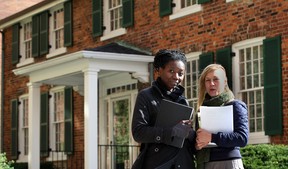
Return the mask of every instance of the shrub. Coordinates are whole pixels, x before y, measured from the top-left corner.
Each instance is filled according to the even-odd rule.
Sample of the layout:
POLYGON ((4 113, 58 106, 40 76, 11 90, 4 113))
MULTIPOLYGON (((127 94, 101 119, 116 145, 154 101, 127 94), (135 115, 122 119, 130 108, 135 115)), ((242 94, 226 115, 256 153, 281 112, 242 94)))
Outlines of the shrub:
POLYGON ((245 169, 260 169, 258 168, 265 169, 287 169, 288 167, 288 155, 287 157, 288 151, 288 146, 286 145, 279 145, 264 144, 260 144, 256 145, 248 145, 245 147, 240 149, 241 151, 242 158, 244 166, 245 169))
POLYGON ((13 167, 11 167, 11 164, 14 162, 10 161, 7 161, 6 154, 4 153, 0 153, 0 169, 13 169, 13 167))

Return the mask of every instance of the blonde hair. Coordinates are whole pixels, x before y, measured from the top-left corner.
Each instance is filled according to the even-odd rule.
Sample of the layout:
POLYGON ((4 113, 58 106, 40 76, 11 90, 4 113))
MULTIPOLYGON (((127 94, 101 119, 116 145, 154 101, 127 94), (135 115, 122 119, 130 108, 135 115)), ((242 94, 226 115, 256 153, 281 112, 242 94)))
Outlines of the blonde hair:
MULTIPOLYGON (((205 82, 205 78, 207 75, 209 73, 216 70, 221 69, 224 71, 224 75, 226 79, 227 82, 227 78, 225 69, 222 65, 218 64, 211 64, 207 66, 206 66, 204 70, 202 72, 199 78, 199 82, 198 95, 197 107, 197 111, 199 111, 201 105, 202 105, 205 98, 206 93, 205 82)), ((224 91, 232 91, 229 88, 228 83, 225 87, 224 91)))

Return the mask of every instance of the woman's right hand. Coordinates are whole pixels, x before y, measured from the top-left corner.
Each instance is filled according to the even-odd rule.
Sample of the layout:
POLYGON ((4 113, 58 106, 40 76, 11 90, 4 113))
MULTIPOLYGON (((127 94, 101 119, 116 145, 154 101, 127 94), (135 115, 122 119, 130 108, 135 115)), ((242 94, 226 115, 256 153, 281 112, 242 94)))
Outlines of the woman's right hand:
POLYGON ((211 143, 212 136, 213 135, 209 132, 203 129, 199 128, 196 133, 196 144, 195 146, 196 150, 201 150, 202 148, 207 146, 210 141, 211 143))

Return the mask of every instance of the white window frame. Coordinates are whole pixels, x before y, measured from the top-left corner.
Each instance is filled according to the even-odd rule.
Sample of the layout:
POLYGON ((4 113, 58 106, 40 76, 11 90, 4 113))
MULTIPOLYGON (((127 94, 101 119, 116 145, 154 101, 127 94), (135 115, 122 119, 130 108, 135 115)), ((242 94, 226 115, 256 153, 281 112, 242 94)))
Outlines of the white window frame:
POLYGON ((31 17, 26 19, 21 22, 22 29, 20 29, 20 35, 19 33, 20 37, 19 36, 20 43, 20 47, 19 45, 20 51, 20 55, 22 56, 19 60, 19 64, 18 62, 17 67, 19 67, 29 64, 34 63, 34 58, 32 56, 32 19, 31 17), (25 55, 26 52, 24 38, 24 24, 30 23, 28 22, 31 22, 31 50, 30 48, 31 52, 31 57, 26 59, 25 57, 26 53, 25 55))
MULTIPOLYGON (((196 73, 198 77, 196 79, 196 87, 197 85, 196 93, 196 97, 190 98, 187 97, 186 92, 188 92, 188 90, 185 90, 185 95, 187 99, 189 102, 189 103, 193 102, 193 105, 189 105, 195 108, 194 109, 196 112, 197 107, 194 107, 197 105, 198 95, 198 91, 197 93, 198 88, 198 84, 199 76, 200 75, 198 69, 199 71, 198 65, 199 67, 199 57, 201 53, 202 52, 191 52, 193 53, 186 54, 187 59, 187 63, 192 61, 196 61, 196 68, 197 72, 196 73)), ((188 74, 187 73, 187 69, 185 75, 185 79, 184 81, 186 82, 188 74)), ((187 87, 186 83, 182 85, 185 87, 183 88, 187 89, 187 87)), ((193 73, 195 73, 194 71, 193 73)), ((191 71, 190 72, 191 74, 191 71)))
POLYGON ((174 9, 173 7, 173 12, 169 17, 170 20, 178 19, 179 18, 192 14, 196 13, 200 11, 202 11, 202 7, 199 3, 198 5, 198 0, 197 0, 196 4, 183 8, 181 8, 181 1, 179 0, 173 0, 173 2, 175 5, 174 9))
MULTIPOLYGON (((239 50, 245 48, 257 45, 262 45, 265 38, 266 37, 257 37, 259 38, 250 39, 239 42, 232 45, 232 50, 235 54, 235 57, 232 58, 232 68, 233 68, 232 72, 234 76, 233 77, 233 88, 235 95, 235 97, 241 99, 240 92, 239 94, 240 88, 240 84, 239 75, 240 77, 239 68, 239 50)), ((255 144, 266 143, 270 143, 270 139, 268 135, 267 137, 264 132, 265 131, 261 132, 249 133, 249 139, 248 144, 255 144)))
POLYGON ((51 48, 49 50, 49 54, 45 57, 50 58, 67 52, 67 48, 64 45, 64 6, 65 5, 61 4, 50 9, 50 13, 53 15, 50 17, 49 18, 49 43, 51 43, 51 48), (61 9, 63 9, 63 47, 56 49, 55 37, 54 22, 54 12, 61 9))
MULTIPOLYGON (((49 135, 50 149, 51 147, 52 151, 56 151, 56 145, 55 139, 56 141, 55 131, 56 129, 54 123, 54 108, 55 110, 54 101, 54 93, 60 92, 64 92, 65 86, 59 86, 52 88, 49 93, 51 96, 51 98, 49 100, 49 129, 51 134, 49 135)), ((61 158, 63 155, 63 159, 67 159, 67 155, 63 152, 65 151, 61 151, 57 154, 61 155, 61 158)), ((52 155, 49 156, 48 160, 52 160, 52 155)), ((54 157, 57 153, 53 152, 54 157)), ((65 100, 64 100, 63 105, 64 107, 64 104, 65 100)), ((64 114, 63 114, 64 116, 66 115, 64 114)), ((64 131, 65 133, 65 128, 64 131)), ((65 134, 64 132, 63 134, 65 134)))
MULTIPOLYGON (((102 41, 116 37, 123 35, 127 33, 127 31, 126 29, 122 27, 115 30, 111 31, 110 26, 111 28, 110 21, 111 16, 110 18, 109 5, 109 1, 105 1, 107 0, 103 1, 103 23, 106 28, 103 32, 103 36, 99 39, 102 41)), ((122 1, 121 4, 122 6, 122 1)))
MULTIPOLYGON (((27 100, 28 102, 28 94, 24 94, 19 97, 19 100, 20 104, 18 108, 19 108, 19 117, 18 121, 19 127, 19 133, 18 131, 19 137, 18 139, 19 143, 18 148, 21 153, 20 152, 19 157, 17 161, 18 162, 26 162, 28 161, 29 147, 29 142, 28 145, 28 154, 25 155, 24 153, 25 149, 24 146, 25 142, 24 138, 25 134, 23 128, 24 130, 23 124, 24 126, 23 122, 24 114, 23 116, 24 111, 23 113, 24 104, 24 100, 27 100)), ((29 126, 27 126, 28 130, 29 132, 29 126)), ((29 112, 28 115, 29 117, 29 112)), ((28 137, 29 139, 29 136, 28 137)))

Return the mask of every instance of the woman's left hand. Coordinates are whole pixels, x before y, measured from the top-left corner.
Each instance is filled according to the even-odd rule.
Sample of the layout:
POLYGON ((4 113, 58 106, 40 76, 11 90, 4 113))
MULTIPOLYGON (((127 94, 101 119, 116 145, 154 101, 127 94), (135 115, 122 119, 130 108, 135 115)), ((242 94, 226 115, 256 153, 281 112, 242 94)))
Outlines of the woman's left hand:
POLYGON ((200 129, 197 130, 196 135, 196 144, 195 146, 196 150, 200 150, 204 147, 208 145, 209 142, 211 142, 212 136, 212 134, 205 130, 200 128, 200 129))

